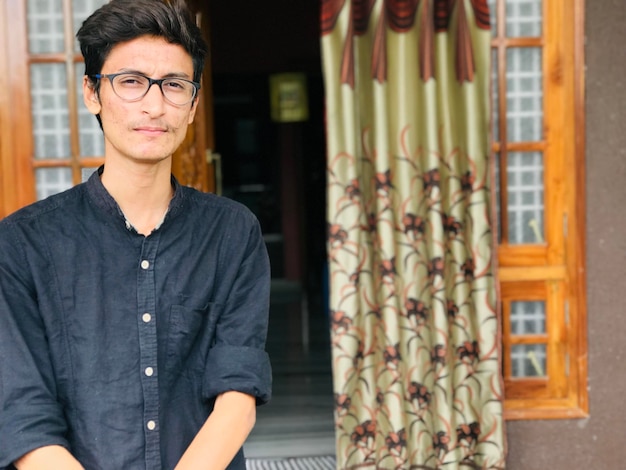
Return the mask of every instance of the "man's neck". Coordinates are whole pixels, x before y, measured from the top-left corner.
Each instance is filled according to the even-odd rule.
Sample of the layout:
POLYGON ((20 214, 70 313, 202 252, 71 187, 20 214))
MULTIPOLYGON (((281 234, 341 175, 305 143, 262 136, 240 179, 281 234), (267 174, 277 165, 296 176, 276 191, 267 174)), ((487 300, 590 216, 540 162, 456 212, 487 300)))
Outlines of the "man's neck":
POLYGON ((147 165, 130 163, 106 162, 101 178, 103 185, 115 200, 124 214, 128 222, 141 234, 147 236, 160 224, 169 206, 170 201, 173 195, 173 189, 171 183, 171 159, 160 163, 147 165))

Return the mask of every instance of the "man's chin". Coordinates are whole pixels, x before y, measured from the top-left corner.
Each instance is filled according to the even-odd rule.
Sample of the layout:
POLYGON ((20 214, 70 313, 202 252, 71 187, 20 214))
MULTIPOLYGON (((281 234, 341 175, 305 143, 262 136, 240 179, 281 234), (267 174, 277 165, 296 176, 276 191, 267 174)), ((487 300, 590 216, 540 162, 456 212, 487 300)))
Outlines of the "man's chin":
POLYGON ((138 155, 131 157, 133 161, 139 164, 150 165, 154 165, 162 163, 171 160, 171 155, 156 154, 156 155, 145 154, 143 155, 138 155))

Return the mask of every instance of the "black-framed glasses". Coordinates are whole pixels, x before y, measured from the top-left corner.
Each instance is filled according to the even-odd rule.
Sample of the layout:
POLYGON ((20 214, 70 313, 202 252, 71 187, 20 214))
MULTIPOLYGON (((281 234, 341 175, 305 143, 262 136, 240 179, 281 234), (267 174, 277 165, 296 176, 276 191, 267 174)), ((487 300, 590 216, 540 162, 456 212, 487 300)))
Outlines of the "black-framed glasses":
POLYGON ((140 100, 146 95, 153 84, 158 85, 165 99, 173 105, 182 106, 190 103, 195 98, 200 87, 199 83, 180 78, 170 78, 154 79, 141 74, 129 72, 123 72, 121 73, 92 75, 91 77, 97 79, 107 78, 110 82, 113 90, 116 95, 123 100, 131 102, 140 100))

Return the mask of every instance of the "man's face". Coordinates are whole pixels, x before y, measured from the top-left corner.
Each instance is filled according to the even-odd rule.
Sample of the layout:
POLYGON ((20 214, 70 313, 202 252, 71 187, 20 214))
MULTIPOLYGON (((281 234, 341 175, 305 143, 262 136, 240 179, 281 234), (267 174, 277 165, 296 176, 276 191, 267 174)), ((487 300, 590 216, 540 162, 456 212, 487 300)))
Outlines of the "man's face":
MULTIPOLYGON (((115 94, 108 79, 101 79, 99 93, 95 93, 85 77, 83 87, 85 104, 92 114, 100 114, 105 140, 105 156, 108 161, 123 159, 127 159, 140 163, 155 163, 168 159, 184 139, 188 125, 192 123, 196 111, 197 101, 181 106, 174 105, 165 100, 158 85, 154 84, 141 100, 130 102, 124 101, 115 94)), ((175 77, 193 80, 193 65, 191 56, 179 45, 169 43, 161 37, 144 36, 119 44, 113 47, 103 65, 101 74, 110 74, 122 72, 137 72, 152 78, 175 77)))

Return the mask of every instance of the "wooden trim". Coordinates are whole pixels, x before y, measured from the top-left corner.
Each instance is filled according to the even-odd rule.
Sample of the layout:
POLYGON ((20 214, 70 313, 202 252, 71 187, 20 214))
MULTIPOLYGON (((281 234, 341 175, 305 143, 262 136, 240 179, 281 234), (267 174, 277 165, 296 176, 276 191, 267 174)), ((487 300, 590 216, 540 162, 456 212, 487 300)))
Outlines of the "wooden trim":
MULTIPOLYGON (((510 152, 544 152, 548 144, 544 141, 540 141, 538 142, 506 142, 506 149, 510 152)), ((501 142, 493 143, 493 150, 498 152, 501 151, 501 142)))
POLYGON ((14 158, 15 171, 12 186, 15 192, 15 198, 9 208, 11 212, 34 201, 36 196, 32 163, 34 156, 34 145, 32 133, 30 87, 30 78, 27 23, 26 12, 26 2, 22 0, 7 0, 7 6, 8 18, 6 34, 12 43, 7 55, 10 74, 9 88, 11 92, 12 106, 12 126, 10 134, 14 142, 12 159, 14 158))
POLYGON ((550 338, 548 334, 533 334, 535 335, 522 336, 518 336, 512 335, 510 339, 510 345, 526 345, 547 344, 550 338))
POLYGON ((68 117, 70 144, 70 153, 72 173, 72 181, 74 185, 79 184, 82 180, 80 158, 80 142, 77 89, 75 63, 74 60, 74 44, 72 0, 63 0, 64 41, 64 46, 65 50, 64 59, 66 70, 68 117))
MULTIPOLYGON (((507 168, 507 147, 501 143, 506 141, 507 131, 506 106, 506 41, 505 37, 506 31, 506 14, 503 0, 496 3, 497 28, 497 37, 491 42, 497 51, 497 82, 496 86, 498 91, 498 143, 501 147, 498 151, 496 164, 499 168, 499 179, 501 188, 506 188, 508 184, 508 178, 507 171, 501 171, 507 168)), ((500 191, 500 226, 498 227, 500 235, 501 243, 507 243, 509 239, 508 232, 508 212, 506 209, 508 206, 508 196, 507 191, 500 191)))
MULTIPOLYGON (((71 158, 55 158, 53 159, 49 158, 47 159, 37 159, 33 161, 32 165, 33 169, 40 168, 72 167, 73 161, 71 158)), ((90 156, 86 157, 82 157, 80 160, 80 168, 93 167, 98 167, 104 163, 104 157, 100 156, 90 156)))
POLYGON ((577 387, 572 392, 578 397, 577 404, 579 409, 587 415, 589 411, 588 388, 587 297, 586 266, 586 192, 585 179, 586 169, 585 98, 585 0, 573 0, 573 8, 570 9, 571 21, 566 21, 566 26, 573 36, 573 48, 574 62, 573 67, 574 129, 574 146, 573 151, 575 172, 571 182, 568 186, 571 190, 569 200, 572 205, 571 212, 575 216, 570 218, 569 236, 567 242, 568 252, 573 254, 568 259, 568 268, 572 280, 570 284, 572 303, 571 307, 575 310, 576 323, 572 325, 576 332, 576 341, 572 341, 572 346, 575 350, 572 356, 572 372, 577 374, 577 387))
POLYGON ((503 31, 501 36, 496 37, 492 39, 491 44, 494 47, 512 48, 519 47, 540 47, 543 45, 543 41, 541 37, 505 37, 505 31, 503 31))
POLYGON ((526 281, 553 280, 565 280, 567 277, 567 270, 565 265, 555 265, 557 266, 526 267, 522 266, 518 267, 500 267, 499 272, 499 279, 501 282, 526 281))
MULTIPOLYGON (((12 132, 10 110, 14 109, 11 102, 11 92, 9 83, 10 69, 8 62, 8 45, 9 39, 8 35, 4 33, 0 35, 0 218, 5 217, 16 204, 14 198, 13 185, 15 181, 15 170, 14 165, 12 132)), ((4 1, 0 6, 0 31, 8 31, 8 20, 7 5, 4 1)))
POLYGON ((580 406, 578 402, 574 400, 568 399, 557 400, 541 399, 532 400, 528 399, 506 399, 505 406, 503 415, 506 420, 521 420, 566 419, 585 418, 589 417, 588 410, 580 406))
MULTIPOLYGON (((193 124, 189 126, 184 140, 180 147, 175 151, 172 157, 172 172, 181 184, 193 187, 201 191, 206 191, 212 188, 208 179, 209 167, 207 160, 207 137, 206 133, 207 125, 206 121, 207 109, 207 98, 211 98, 211 89, 206 87, 204 78, 197 99, 196 112, 193 124)), ((196 23, 203 32, 208 26, 204 12, 207 7, 194 0, 187 0, 187 4, 195 15, 196 23)), ((210 57, 206 58, 203 76, 210 70, 210 57)))
POLYGON ((510 245, 507 243, 501 243, 498 248, 498 257, 500 268, 512 266, 514 267, 523 266, 547 266, 547 249, 545 245, 536 244, 532 245, 510 245))
MULTIPOLYGON (((544 21, 544 29, 545 45, 543 49, 543 91, 544 137, 548 143, 544 156, 544 230, 547 243, 547 264, 564 264, 564 215, 565 211, 564 178, 569 169, 566 165, 565 142, 572 137, 573 127, 566 121, 570 118, 566 111, 567 103, 571 101, 569 88, 565 76, 567 70, 571 67, 564 39, 563 23, 565 19, 563 1, 544 1, 544 18, 552 20, 544 21)), ((569 171, 576 171, 570 167, 569 171)))
MULTIPOLYGON (((73 61, 74 63, 78 63, 83 62, 83 56, 79 53, 75 53, 73 50, 74 44, 72 35, 72 47, 68 51, 61 53, 32 54, 29 57, 29 63, 63 63, 67 61, 73 61)), ((73 31, 70 31, 70 34, 73 35, 73 31)))

